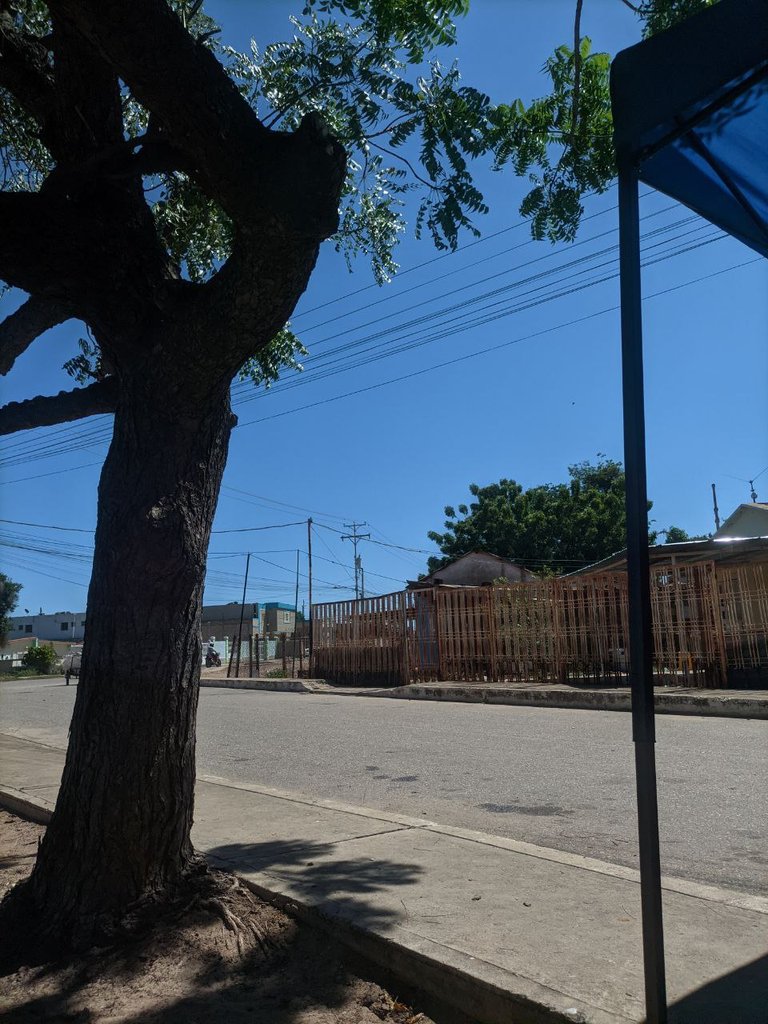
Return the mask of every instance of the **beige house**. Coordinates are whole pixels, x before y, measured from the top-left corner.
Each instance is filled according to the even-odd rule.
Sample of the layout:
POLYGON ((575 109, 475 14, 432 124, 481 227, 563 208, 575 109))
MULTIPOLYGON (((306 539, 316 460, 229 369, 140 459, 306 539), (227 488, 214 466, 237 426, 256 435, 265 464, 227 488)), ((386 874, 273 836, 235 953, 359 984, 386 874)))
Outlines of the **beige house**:
POLYGON ((741 504, 722 524, 713 536, 716 538, 747 538, 768 537, 768 503, 754 502, 741 504))
POLYGON ((489 585, 496 580, 504 578, 510 582, 523 582, 538 578, 535 574, 506 558, 487 552, 475 551, 462 556, 443 567, 417 581, 408 581, 408 589, 422 589, 426 587, 443 585, 462 586, 476 586, 489 585))

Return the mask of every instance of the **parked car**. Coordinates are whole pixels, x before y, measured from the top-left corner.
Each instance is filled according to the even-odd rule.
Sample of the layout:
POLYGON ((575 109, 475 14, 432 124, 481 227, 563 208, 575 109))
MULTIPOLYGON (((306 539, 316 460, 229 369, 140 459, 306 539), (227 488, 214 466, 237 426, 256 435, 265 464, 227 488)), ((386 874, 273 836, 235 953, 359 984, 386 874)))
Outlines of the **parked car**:
POLYGON ((62 660, 62 670, 64 674, 66 685, 70 685, 70 677, 78 678, 80 672, 82 651, 82 647, 73 648, 66 654, 62 660))

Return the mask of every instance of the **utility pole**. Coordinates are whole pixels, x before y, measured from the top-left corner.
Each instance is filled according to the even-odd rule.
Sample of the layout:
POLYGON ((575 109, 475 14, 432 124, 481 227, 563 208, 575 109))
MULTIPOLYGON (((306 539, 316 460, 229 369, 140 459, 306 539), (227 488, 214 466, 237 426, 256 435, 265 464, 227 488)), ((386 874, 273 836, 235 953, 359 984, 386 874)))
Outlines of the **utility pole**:
POLYGON ((242 633, 248 577, 249 572, 250 552, 248 552, 247 556, 240 616, 237 645, 235 678, 239 678, 239 673, 241 653, 242 633))
POLYGON ((715 482, 711 484, 713 499, 714 515, 716 530, 720 530, 720 522, 719 511, 717 503, 716 491, 716 487, 715 482))
POLYGON ((308 622, 309 638, 309 663, 308 665, 309 675, 311 678, 313 671, 313 625, 312 602, 312 526, 313 520, 310 516, 307 521, 308 541, 308 594, 309 616, 308 622))
POLYGON ((296 648, 296 644, 298 632, 298 607, 299 585, 300 553, 297 548, 296 555, 296 575, 295 590, 294 613, 293 643, 292 674, 292 678, 295 678, 296 648))
POLYGON ((365 539, 370 539, 370 533, 362 534, 358 532, 358 528, 368 525, 366 522, 359 523, 353 522, 349 524, 342 524, 353 532, 341 536, 341 540, 351 540, 353 544, 354 552, 355 599, 359 599, 361 595, 361 579, 362 565, 360 556, 358 555, 357 546, 359 541, 365 539))

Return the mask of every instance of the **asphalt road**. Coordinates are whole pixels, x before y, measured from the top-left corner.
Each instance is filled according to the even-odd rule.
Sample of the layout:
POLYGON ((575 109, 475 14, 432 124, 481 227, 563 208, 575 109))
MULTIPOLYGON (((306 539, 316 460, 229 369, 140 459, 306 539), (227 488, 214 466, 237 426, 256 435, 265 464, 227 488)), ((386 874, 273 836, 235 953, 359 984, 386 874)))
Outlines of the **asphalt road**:
MULTIPOLYGON (((202 688, 198 732, 198 771, 377 809, 403 813, 637 867, 633 756, 628 713, 440 703, 202 688)), ((768 892, 768 790, 766 783, 768 721, 662 716, 656 722, 663 872, 753 892, 768 892)), ((56 681, 0 683, 0 731, 64 747, 76 688, 56 681)))

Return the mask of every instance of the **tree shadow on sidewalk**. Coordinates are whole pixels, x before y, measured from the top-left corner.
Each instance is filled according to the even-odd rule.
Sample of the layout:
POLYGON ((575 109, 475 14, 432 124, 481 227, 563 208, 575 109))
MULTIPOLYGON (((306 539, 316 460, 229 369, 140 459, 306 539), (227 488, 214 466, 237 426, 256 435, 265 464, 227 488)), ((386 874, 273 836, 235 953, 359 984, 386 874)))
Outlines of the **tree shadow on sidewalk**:
POLYGON ((712 981, 672 1004, 669 1011, 670 1024, 768 1024, 768 953, 712 981))
MULTIPOLYGON (((380 972, 337 943, 326 931, 292 919, 268 902, 264 904, 226 874, 224 888, 202 889, 198 899, 179 901, 180 914, 164 916, 146 932, 112 947, 7 974, 1 979, 0 1024, 94 1024, 107 1018, 127 1024, 252 1024, 337 1024, 372 1019, 401 1024, 412 1016, 378 985, 380 972)), ((352 917, 358 925, 385 926, 397 917, 395 911, 373 905, 372 897, 381 890, 414 884, 421 871, 416 865, 364 858, 331 862, 335 844, 295 840, 224 845, 209 853, 210 860, 231 871, 274 870, 276 891, 283 890, 283 880, 291 875, 290 892, 294 897, 321 898, 326 917, 352 917)), ((393 993, 402 998, 402 988, 398 984, 393 993)))
POLYGON ((206 855, 216 866, 245 875, 256 873, 268 876, 269 881, 258 880, 263 887, 285 892, 293 898, 310 900, 313 904, 321 904, 335 916, 352 918, 355 924, 362 927, 381 927, 398 922, 399 912, 377 905, 367 898, 394 888, 415 885, 423 873, 421 865, 366 858, 333 859, 337 844, 302 840, 278 840, 259 843, 235 843, 222 845, 207 851, 206 855))

